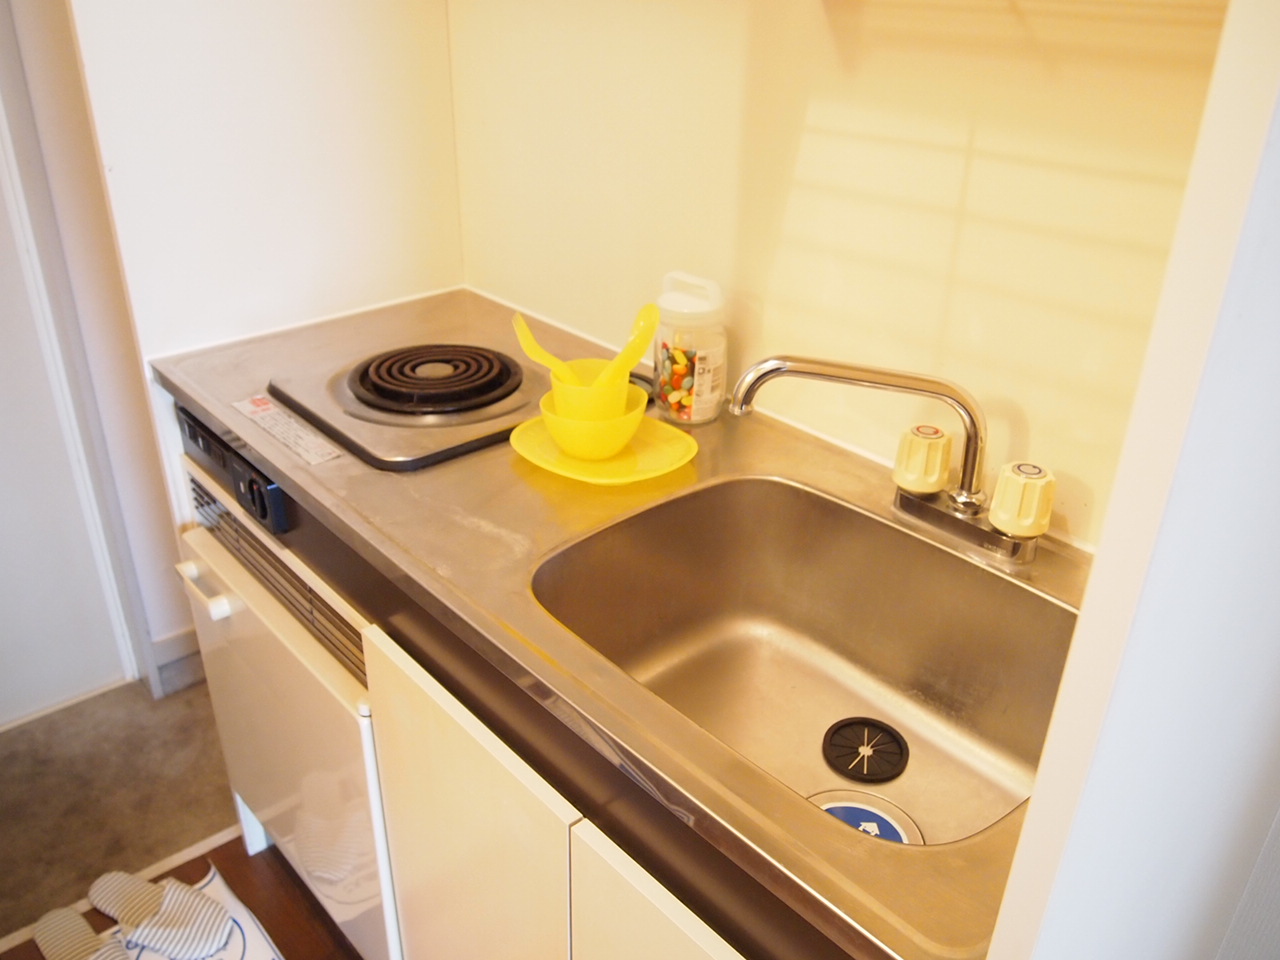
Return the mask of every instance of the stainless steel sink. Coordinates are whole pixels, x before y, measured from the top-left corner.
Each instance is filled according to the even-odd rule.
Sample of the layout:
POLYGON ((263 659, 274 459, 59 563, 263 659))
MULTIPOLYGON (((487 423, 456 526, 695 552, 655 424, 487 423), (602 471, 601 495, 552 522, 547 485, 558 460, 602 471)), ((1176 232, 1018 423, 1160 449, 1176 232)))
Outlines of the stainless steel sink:
POLYGON ((945 843, 974 835, 1028 798, 1075 620, 1074 610, 1016 581, 812 489, 776 478, 730 479, 655 505, 571 544, 542 563, 533 577, 533 593, 544 608, 577 636, 695 723, 799 794, 820 803, 847 795, 888 801, 915 824, 925 844, 945 843), (877 719, 903 735, 910 753, 901 774, 883 782, 851 782, 824 759, 823 739, 834 723, 852 717, 877 719))

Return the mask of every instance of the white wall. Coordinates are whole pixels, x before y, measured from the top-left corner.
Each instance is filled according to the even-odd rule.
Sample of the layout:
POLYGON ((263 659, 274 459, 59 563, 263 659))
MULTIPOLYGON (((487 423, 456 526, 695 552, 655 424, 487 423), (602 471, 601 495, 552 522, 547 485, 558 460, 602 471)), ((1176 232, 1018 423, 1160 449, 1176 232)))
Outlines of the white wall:
MULTIPOLYGON (((1108 521, 1084 604, 990 956, 994 960, 1135 957, 1194 960, 1214 956, 1280 804, 1280 717, 1275 692, 1280 682, 1280 598, 1275 590, 1280 514, 1260 479, 1280 470, 1280 406, 1275 393, 1275 371, 1280 364, 1280 273, 1275 269, 1280 240, 1280 10, 1271 0, 1235 0, 1232 5, 1158 318, 1108 521)), ((1273 955, 1273 943, 1259 946, 1255 956, 1273 955)))
POLYGON ((542 314, 620 344, 639 306, 653 297, 662 274, 677 265, 727 282, 733 268, 733 248, 741 189, 740 158, 749 35, 748 4, 715 0, 644 4, 621 0, 595 4, 585 0, 451 0, 450 15, 467 283, 537 307, 542 314))
POLYGON ((143 356, 154 357, 461 282, 461 272, 445 0, 372 0, 362 4, 243 0, 193 4, 151 0, 69 0, 125 279, 143 356))
MULTIPOLYGON (((935 4, 833 0, 685 0, 673 4, 628 0, 450 0, 467 283, 614 343, 621 342, 639 305, 655 296, 667 269, 700 271, 723 283, 732 301, 733 367, 775 352, 807 354, 938 374, 964 384, 985 407, 991 430, 989 466, 1027 457, 1049 465, 1060 478, 1055 532, 1091 545, 1097 540, 1161 282, 1212 63, 1223 4, 935 4)), ((762 392, 761 405, 886 461, 902 429, 922 418, 949 420, 951 414, 920 400, 803 382, 782 382, 762 392)))
POLYGON ((0 637, 0 727, 57 704, 122 681, 132 666, 118 608, 114 608, 101 528, 88 482, 80 428, 65 380, 54 315, 62 305, 50 293, 46 272, 59 264, 41 262, 48 251, 38 235, 48 226, 37 203, 41 185, 25 182, 36 148, 8 5, 0 3, 0 314, 4 319, 0 369, 0 532, 0 607, 5 613, 0 637))

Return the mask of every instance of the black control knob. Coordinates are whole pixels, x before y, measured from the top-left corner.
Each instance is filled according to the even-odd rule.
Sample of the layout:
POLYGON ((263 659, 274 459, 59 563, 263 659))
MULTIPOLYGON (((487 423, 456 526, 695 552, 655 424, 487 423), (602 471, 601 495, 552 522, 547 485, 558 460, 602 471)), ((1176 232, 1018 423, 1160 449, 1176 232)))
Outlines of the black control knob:
POLYGON ((236 458, 232 465, 233 486, 237 502, 271 533, 278 534, 290 529, 288 499, 279 486, 246 462, 236 458))

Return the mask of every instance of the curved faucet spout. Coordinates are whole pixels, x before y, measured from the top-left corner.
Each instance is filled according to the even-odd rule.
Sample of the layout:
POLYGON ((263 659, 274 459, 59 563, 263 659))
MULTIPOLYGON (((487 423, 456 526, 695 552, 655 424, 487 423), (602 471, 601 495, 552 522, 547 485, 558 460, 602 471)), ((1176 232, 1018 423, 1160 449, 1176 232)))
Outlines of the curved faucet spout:
POLYGON ((751 366, 737 382, 730 406, 731 413, 743 415, 751 412, 755 395, 764 383, 776 377, 788 375, 926 396, 946 402, 959 416, 965 432, 960 478, 957 489, 951 492, 951 498, 957 508, 964 513, 976 513, 981 507, 983 496, 980 490, 982 461, 986 440, 985 419, 977 402, 968 391, 949 381, 917 374, 859 365, 796 357, 778 356, 763 360, 751 366))

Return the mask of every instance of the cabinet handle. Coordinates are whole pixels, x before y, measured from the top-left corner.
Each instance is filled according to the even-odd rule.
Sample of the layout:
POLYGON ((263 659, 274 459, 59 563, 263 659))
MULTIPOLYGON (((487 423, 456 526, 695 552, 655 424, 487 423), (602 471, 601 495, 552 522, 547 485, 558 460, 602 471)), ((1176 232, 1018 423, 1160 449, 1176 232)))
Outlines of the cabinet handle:
POLYGON ((225 594, 207 594, 202 591, 197 583, 201 573, 199 565, 193 561, 184 561, 177 564, 175 568, 183 582, 185 590, 191 600, 202 608, 210 620, 217 621, 228 618, 234 612, 235 606, 232 596, 225 594))

